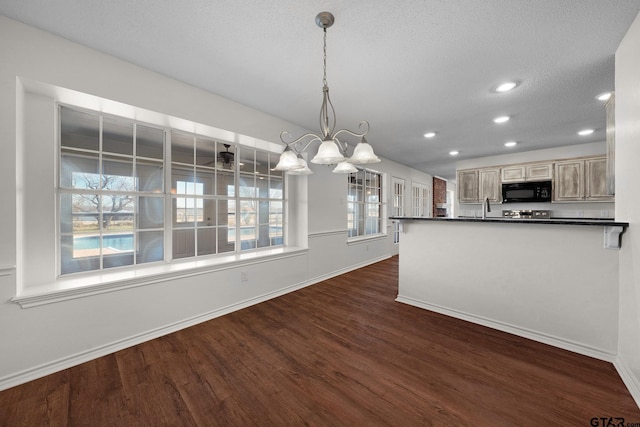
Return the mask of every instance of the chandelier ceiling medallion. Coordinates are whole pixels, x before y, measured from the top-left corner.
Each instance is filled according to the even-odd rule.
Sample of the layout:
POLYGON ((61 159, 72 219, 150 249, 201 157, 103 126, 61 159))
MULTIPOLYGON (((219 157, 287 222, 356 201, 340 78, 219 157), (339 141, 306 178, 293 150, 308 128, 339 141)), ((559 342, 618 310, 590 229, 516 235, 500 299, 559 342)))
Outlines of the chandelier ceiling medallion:
POLYGON ((336 113, 329 96, 329 88, 327 82, 326 63, 327 29, 333 25, 335 18, 330 12, 321 12, 315 17, 316 24, 323 29, 324 36, 323 59, 323 98, 320 113, 320 134, 308 133, 294 140, 288 131, 283 131, 279 137, 286 146, 274 170, 286 171, 290 174, 299 175, 312 173, 302 155, 316 139, 321 142, 316 155, 310 161, 315 164, 337 165, 333 173, 348 173, 357 171, 353 164, 363 164, 374 163, 382 161, 375 154, 365 138, 369 131, 369 124, 366 120, 359 123, 360 132, 356 132, 345 129, 334 131, 336 123, 336 113), (348 134, 361 139, 356 145, 352 156, 347 158, 347 143, 336 138, 342 134, 348 134), (307 143, 300 149, 297 145, 303 141, 307 143))

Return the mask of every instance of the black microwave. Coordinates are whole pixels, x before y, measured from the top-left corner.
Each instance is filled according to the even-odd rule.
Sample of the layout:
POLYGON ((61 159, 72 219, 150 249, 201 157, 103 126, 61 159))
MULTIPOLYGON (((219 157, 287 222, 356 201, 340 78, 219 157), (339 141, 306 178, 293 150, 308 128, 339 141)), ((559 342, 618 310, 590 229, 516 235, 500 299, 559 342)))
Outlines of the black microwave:
POLYGON ((552 181, 540 181, 538 182, 529 182, 507 183, 502 183, 502 195, 503 203, 542 202, 550 202, 552 194, 552 181))

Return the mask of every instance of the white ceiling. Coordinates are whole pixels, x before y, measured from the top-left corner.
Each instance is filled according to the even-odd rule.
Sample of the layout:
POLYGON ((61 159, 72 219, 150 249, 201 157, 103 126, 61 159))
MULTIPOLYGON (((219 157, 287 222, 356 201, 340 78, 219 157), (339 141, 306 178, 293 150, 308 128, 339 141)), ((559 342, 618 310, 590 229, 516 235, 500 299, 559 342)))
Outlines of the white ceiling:
POLYGON ((337 21, 328 31, 327 73, 331 96, 338 118, 337 128, 356 129, 361 120, 369 121, 372 129, 367 139, 381 156, 444 178, 454 178, 454 161, 447 153, 454 149, 461 151, 457 160, 605 140, 603 103, 594 99, 598 93, 614 90, 614 52, 640 9, 640 0, 433 0, 305 1, 189 0, 171 2, 155 0, 0 0, 0 14, 13 18, 239 102, 315 131, 319 130, 318 119, 322 93, 322 30, 313 22, 318 11, 332 11, 337 21), (498 82, 514 79, 522 83, 513 92, 499 94, 490 91, 498 82), (491 119, 504 113, 513 117, 507 124, 495 125, 491 119), (590 137, 580 137, 575 133, 586 126, 597 129, 590 137), (502 145, 510 139, 520 143, 509 151, 502 145), (422 135, 432 129, 439 134, 427 141, 422 135))

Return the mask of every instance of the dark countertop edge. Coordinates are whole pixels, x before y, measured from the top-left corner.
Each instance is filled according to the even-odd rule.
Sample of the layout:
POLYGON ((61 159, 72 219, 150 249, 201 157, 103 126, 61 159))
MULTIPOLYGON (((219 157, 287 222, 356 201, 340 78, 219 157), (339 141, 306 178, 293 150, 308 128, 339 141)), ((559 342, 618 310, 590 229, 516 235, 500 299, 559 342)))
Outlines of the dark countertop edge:
POLYGON ((478 218, 453 218, 431 217, 406 217, 392 216, 388 219, 403 220, 455 222, 469 222, 492 223, 515 223, 538 224, 567 225, 609 226, 619 226, 625 229, 629 226, 629 222, 619 222, 608 220, 590 220, 568 219, 528 219, 494 218, 488 218, 484 219, 478 218))

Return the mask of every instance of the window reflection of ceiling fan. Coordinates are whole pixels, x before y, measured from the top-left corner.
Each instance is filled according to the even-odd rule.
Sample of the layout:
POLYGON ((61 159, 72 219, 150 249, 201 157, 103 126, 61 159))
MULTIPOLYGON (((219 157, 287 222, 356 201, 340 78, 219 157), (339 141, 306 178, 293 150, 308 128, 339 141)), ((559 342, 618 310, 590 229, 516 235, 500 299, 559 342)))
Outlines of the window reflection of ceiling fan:
POLYGON ((229 151, 229 148, 232 146, 229 144, 224 144, 225 150, 219 152, 216 159, 202 164, 204 166, 210 166, 216 164, 216 162, 221 164, 225 166, 230 166, 233 164, 235 155, 233 152, 229 151))
POLYGON ((228 144, 223 144, 225 148, 225 151, 218 152, 218 156, 217 161, 218 161, 226 165, 230 165, 234 160, 234 153, 229 151, 230 145, 228 144))
MULTIPOLYGON (((229 144, 224 144, 225 150, 218 153, 216 160, 212 160, 201 165, 210 166, 217 162, 219 165, 227 167, 232 167, 234 163, 235 153, 228 150, 232 146, 229 144)), ((248 161, 241 159, 239 164, 241 167, 245 165, 245 163, 258 166, 261 165, 261 162, 252 160, 248 161)))

